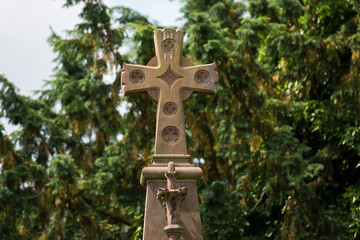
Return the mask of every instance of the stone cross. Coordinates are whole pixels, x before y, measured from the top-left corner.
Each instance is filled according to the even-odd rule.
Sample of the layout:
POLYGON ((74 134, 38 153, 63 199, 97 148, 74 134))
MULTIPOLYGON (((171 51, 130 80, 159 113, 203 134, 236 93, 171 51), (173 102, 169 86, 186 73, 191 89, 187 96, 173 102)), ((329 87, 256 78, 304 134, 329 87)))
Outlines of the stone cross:
POLYGON ((179 154, 187 154, 185 129, 183 112, 183 102, 191 96, 193 92, 205 94, 215 94, 217 89, 218 79, 218 75, 215 63, 195 66, 192 66, 188 60, 182 56, 182 44, 184 31, 179 29, 166 28, 154 30, 154 36, 156 56, 145 66, 129 64, 124 63, 122 70, 121 79, 122 90, 124 95, 147 92, 153 100, 158 101, 156 126, 155 147, 154 156, 158 155, 179 154))
POLYGON ((202 65, 194 66, 182 55, 182 44, 184 31, 171 28, 154 30, 154 35, 156 56, 152 58, 146 66, 129 64, 124 64, 122 68, 121 79, 122 90, 124 95, 147 92, 152 99, 158 102, 155 143, 155 149, 151 164, 142 170, 140 181, 142 185, 146 186, 146 200, 144 222, 143 240, 177 240, 181 239, 192 240, 203 240, 196 184, 203 171, 188 162, 190 157, 187 153, 184 119, 183 102, 190 97, 192 93, 215 94, 217 89, 218 77, 215 63, 202 65), (165 210, 165 215, 158 214, 165 210), (165 203, 166 207, 161 205, 165 203))

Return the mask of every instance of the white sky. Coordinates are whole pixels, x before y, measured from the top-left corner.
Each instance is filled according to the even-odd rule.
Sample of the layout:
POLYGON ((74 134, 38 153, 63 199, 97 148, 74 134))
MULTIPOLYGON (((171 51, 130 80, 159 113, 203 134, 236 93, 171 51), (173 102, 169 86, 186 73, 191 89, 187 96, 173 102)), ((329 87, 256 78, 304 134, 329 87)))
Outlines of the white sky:
MULTIPOLYGON (((78 16, 81 10, 81 6, 66 8, 61 8, 66 0, 1 0, 0 5, 0 74, 4 74, 7 79, 15 84, 19 89, 21 94, 30 96, 34 90, 39 90, 43 85, 43 80, 50 79, 55 64, 52 62, 56 55, 54 54, 47 41, 51 33, 50 27, 52 27, 57 34, 63 34, 65 30, 70 30, 82 20, 78 16)), ((165 26, 178 26, 179 22, 175 20, 181 17, 179 0, 174 1, 164 0, 105 0, 104 2, 109 6, 126 6, 136 10, 165 26)))
MULTIPOLYGON (((63 8, 62 7, 66 0, 0 0, 0 74, 2 74, 18 88, 21 94, 29 96, 33 95, 33 91, 42 89, 45 80, 51 79, 52 71, 56 64, 52 62, 56 56, 49 45, 47 40, 51 33, 50 26, 58 34, 65 36, 64 31, 73 29, 76 24, 82 22, 78 16, 81 11, 81 5, 75 7, 63 8)), ((103 0, 107 6, 127 6, 137 11, 164 26, 180 26, 180 22, 175 20, 181 17, 180 9, 181 7, 180 0, 171 1, 167 0, 103 0)), ((4 125, 8 134, 17 129, 16 127, 9 124, 4 118, 0 118, 0 122, 4 125)))

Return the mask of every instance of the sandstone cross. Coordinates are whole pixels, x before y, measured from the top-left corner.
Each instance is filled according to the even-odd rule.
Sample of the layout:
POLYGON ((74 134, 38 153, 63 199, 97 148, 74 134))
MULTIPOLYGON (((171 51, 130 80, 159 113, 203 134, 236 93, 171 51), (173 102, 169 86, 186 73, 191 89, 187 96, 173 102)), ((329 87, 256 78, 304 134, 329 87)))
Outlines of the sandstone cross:
POLYGON ((151 98, 158 102, 155 143, 155 149, 151 164, 142 170, 140 181, 147 188, 144 222, 143 240, 176 240, 180 239, 191 240, 203 240, 196 185, 203 171, 189 162, 190 157, 187 153, 184 119, 183 102, 190 97, 192 93, 215 94, 217 89, 218 75, 215 63, 203 65, 193 66, 182 54, 182 43, 184 31, 168 28, 154 31, 154 35, 156 56, 145 66, 129 64, 124 64, 122 68, 121 79, 122 90, 124 95, 147 92, 151 98), (161 204, 166 203, 166 208, 161 204), (165 210, 166 214, 160 214, 165 210))
POLYGON ((182 56, 182 44, 184 31, 178 29, 167 28, 154 30, 154 35, 156 56, 149 62, 147 66, 128 64, 123 65, 121 77, 122 90, 124 95, 135 93, 147 92, 151 98, 158 102, 156 127, 155 146, 154 155, 183 154, 187 154, 186 141, 183 111, 183 102, 190 97, 192 93, 215 94, 217 89, 218 79, 218 75, 215 63, 195 66, 192 66, 188 60, 182 56))

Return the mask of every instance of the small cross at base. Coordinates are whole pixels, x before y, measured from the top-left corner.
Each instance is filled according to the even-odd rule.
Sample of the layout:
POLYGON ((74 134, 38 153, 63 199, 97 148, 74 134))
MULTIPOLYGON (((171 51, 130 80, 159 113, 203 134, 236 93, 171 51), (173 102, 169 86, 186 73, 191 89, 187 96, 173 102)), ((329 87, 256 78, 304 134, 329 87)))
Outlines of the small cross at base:
POLYGON ((121 78, 122 91, 124 95, 146 92, 154 100, 158 102, 156 127, 155 146, 154 155, 160 158, 164 155, 187 155, 186 138, 184 120, 183 102, 190 97, 192 93, 211 94, 215 94, 217 89, 218 79, 218 75, 215 63, 195 66, 192 66, 188 60, 182 56, 182 44, 184 31, 178 29, 166 28, 154 30, 154 35, 156 56, 149 62, 147 66, 128 64, 124 64, 122 69, 121 78))
POLYGON ((164 229, 165 232, 168 237, 168 240, 180 240, 181 237, 185 229, 180 223, 180 202, 184 200, 187 193, 187 188, 185 187, 180 188, 176 188, 177 171, 175 171, 175 166, 173 162, 168 162, 168 172, 164 173, 167 179, 167 188, 163 188, 159 187, 157 190, 157 196, 158 200, 165 204, 165 208, 167 213, 167 224, 164 229))

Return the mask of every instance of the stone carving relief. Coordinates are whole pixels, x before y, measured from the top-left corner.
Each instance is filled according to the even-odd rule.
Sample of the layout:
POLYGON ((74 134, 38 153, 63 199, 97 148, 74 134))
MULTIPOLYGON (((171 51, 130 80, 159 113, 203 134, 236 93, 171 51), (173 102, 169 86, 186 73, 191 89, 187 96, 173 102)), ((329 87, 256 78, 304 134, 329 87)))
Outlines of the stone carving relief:
POLYGON ((179 140, 180 136, 180 133, 178 128, 174 126, 168 126, 164 128, 162 132, 162 137, 164 140, 165 141, 169 143, 175 143, 179 140))

